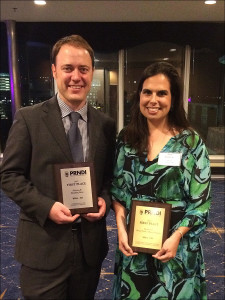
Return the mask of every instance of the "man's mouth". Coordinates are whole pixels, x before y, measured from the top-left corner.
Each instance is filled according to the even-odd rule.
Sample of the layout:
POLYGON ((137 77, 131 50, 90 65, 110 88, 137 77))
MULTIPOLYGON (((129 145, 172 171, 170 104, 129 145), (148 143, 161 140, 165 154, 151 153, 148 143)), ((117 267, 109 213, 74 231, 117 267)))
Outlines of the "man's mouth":
POLYGON ((69 85, 70 88, 74 90, 79 90, 83 87, 80 85, 69 85))

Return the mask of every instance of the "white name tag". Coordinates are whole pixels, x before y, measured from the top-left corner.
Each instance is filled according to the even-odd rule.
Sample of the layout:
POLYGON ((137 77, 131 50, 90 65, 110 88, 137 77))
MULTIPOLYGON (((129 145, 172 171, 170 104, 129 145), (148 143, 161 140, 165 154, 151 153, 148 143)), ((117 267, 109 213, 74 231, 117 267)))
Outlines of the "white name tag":
POLYGON ((158 165, 175 166, 180 166, 181 164, 182 153, 159 153, 158 165))

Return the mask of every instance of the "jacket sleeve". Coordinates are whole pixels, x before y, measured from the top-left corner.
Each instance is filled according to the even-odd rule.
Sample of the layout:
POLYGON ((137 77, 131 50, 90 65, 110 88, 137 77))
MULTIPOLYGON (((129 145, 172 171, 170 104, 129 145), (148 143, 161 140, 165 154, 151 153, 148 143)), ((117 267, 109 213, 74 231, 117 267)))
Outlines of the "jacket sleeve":
POLYGON ((10 198, 21 208, 23 212, 33 220, 38 221, 41 226, 43 226, 48 216, 49 211, 54 203, 54 200, 42 194, 32 182, 30 178, 30 173, 32 157, 32 139, 29 127, 29 122, 27 122, 24 112, 28 111, 23 108, 17 111, 15 115, 14 121, 9 133, 9 135, 3 157, 3 160, 1 168, 1 186, 6 195, 10 198))

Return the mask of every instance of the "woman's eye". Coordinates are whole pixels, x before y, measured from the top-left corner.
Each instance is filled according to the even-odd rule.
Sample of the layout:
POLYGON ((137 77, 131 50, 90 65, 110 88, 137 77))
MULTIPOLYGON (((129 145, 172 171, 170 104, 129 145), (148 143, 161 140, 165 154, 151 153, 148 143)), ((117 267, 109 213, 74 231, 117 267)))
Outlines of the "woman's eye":
POLYGON ((147 95, 151 95, 151 91, 147 89, 143 89, 145 90, 142 90, 142 94, 147 95))
POLYGON ((158 94, 158 96, 163 97, 161 96, 166 96, 168 94, 167 91, 161 90, 163 91, 159 91, 158 94))

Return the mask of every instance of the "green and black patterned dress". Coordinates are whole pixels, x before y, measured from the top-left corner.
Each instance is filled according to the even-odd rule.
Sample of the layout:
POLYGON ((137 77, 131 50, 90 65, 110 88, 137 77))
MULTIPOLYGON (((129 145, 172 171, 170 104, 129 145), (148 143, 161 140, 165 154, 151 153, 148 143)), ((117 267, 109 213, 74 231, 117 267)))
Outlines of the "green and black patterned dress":
POLYGON ((117 248, 115 262, 115 271, 113 291, 113 299, 147 299, 176 299, 184 300, 197 299, 202 300, 206 299, 205 268, 201 244, 199 238, 206 227, 211 199, 210 165, 207 150, 202 140, 196 132, 193 142, 190 131, 186 130, 170 139, 161 152, 177 152, 182 153, 181 165, 175 167, 158 165, 158 156, 151 162, 147 161, 147 153, 137 157, 136 151, 124 144, 121 138, 118 139, 114 177, 111 191, 114 199, 120 202, 127 209, 127 223, 129 223, 129 215, 132 199, 153 202, 159 201, 172 204, 171 227, 171 233, 179 227, 183 226, 192 228, 180 242, 175 258, 166 263, 162 263, 148 254, 139 253, 137 256, 127 257, 117 248))

